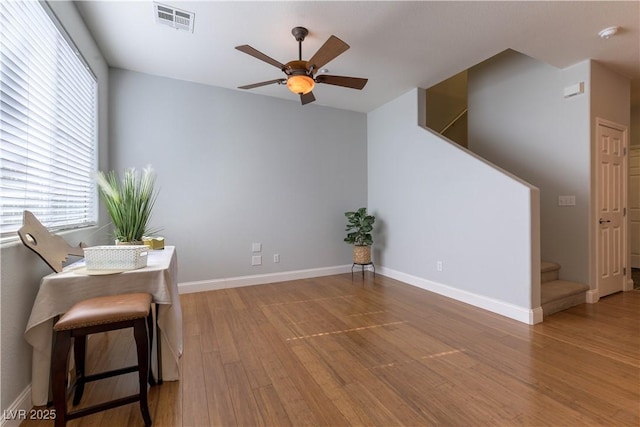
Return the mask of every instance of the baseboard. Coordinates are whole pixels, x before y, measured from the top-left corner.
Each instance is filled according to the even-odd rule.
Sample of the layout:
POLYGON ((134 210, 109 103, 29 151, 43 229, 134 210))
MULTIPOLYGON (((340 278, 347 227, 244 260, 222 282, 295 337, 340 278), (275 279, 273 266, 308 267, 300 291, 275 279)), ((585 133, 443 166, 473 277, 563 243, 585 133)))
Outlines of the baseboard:
POLYGON ((595 290, 591 290, 587 291, 586 296, 586 302, 589 304, 597 303, 599 300, 599 293, 597 289, 593 289, 595 290))
POLYGON ((634 282, 632 278, 628 278, 625 285, 623 287, 623 291, 630 291, 634 289, 634 282))
POLYGON ((542 322, 543 318, 542 308, 538 307, 533 309, 529 309, 481 295, 476 294, 418 277, 403 273, 384 267, 378 267, 379 273, 383 275, 426 290, 439 294, 506 317, 528 324, 534 324, 542 322))
MULTIPOLYGON (((426 290, 490 311, 527 324, 534 324, 542 322, 543 316, 541 307, 530 309, 518 306, 491 298, 454 288, 384 267, 379 267, 377 272, 383 275, 426 290)), ((179 283, 179 293, 183 294, 257 285, 347 273, 351 272, 351 265, 328 267, 258 275, 244 276, 210 280, 179 283)))
POLYGON ((530 313, 530 321, 524 323, 527 323, 531 325, 536 324, 543 322, 543 318, 544 316, 542 307, 538 307, 536 308, 531 310, 530 313))
POLYGON ((28 385, 10 406, 8 409, 3 410, 2 418, 0 423, 0 427, 18 427, 21 422, 29 418, 30 412, 32 408, 31 393, 31 385, 28 385))
POLYGON ((351 271, 351 265, 341 265, 328 267, 263 274, 259 275, 243 276, 201 281, 186 282, 178 284, 179 293, 183 294, 248 286, 295 280, 347 273, 351 271))

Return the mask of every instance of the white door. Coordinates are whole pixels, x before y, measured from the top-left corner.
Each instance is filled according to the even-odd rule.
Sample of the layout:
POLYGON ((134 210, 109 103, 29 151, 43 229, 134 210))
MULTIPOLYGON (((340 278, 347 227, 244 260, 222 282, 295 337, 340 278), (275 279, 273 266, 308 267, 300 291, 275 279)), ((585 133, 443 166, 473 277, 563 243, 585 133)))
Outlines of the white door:
POLYGON ((626 180, 627 176, 625 161, 626 133, 624 129, 617 126, 598 122, 597 129, 597 207, 598 211, 597 256, 597 263, 598 295, 602 297, 622 290, 626 279, 624 271, 625 250, 626 242, 624 210, 626 199, 626 180))
POLYGON ((630 238, 631 252, 631 267, 636 268, 640 268, 640 147, 633 147, 630 149, 629 164, 629 182, 630 186, 629 197, 629 209, 631 234, 630 238))

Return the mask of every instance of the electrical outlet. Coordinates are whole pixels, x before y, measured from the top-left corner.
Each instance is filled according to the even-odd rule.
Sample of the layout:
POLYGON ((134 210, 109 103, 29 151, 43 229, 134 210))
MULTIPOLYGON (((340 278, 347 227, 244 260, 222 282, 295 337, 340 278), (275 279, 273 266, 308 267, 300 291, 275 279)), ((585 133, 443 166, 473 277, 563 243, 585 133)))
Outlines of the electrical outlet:
POLYGON ((441 261, 437 261, 437 266, 436 264, 437 270, 438 271, 443 271, 443 262, 441 261))
POLYGON ((258 266, 262 264, 262 256, 260 255, 256 255, 258 256, 252 256, 252 266, 258 266))
POLYGON ((275 263, 279 263, 280 261, 280 255, 278 254, 274 254, 273 257, 273 262, 275 263))

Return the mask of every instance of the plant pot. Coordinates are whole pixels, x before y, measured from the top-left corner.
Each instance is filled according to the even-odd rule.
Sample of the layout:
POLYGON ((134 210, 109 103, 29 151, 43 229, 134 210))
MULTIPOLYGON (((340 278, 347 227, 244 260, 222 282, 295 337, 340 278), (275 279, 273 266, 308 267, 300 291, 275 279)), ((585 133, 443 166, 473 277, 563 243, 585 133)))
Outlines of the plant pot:
POLYGON ((121 241, 117 239, 115 241, 115 245, 118 246, 140 245, 144 245, 143 241, 121 241))
POLYGON ((353 245, 353 264, 371 264, 371 246, 357 245, 353 245))

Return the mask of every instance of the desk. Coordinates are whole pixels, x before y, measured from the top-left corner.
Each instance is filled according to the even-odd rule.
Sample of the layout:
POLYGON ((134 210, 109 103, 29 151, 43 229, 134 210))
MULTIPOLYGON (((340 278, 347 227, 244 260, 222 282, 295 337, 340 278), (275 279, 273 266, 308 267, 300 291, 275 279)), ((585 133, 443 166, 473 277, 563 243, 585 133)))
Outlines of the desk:
MULTIPOLYGON (((154 303, 159 304, 157 314, 158 333, 154 334, 162 348, 161 357, 163 380, 179 380, 179 360, 183 352, 182 316, 177 284, 177 258, 174 246, 168 246, 163 250, 149 251, 146 267, 115 274, 96 276, 77 273, 83 268, 84 262, 73 264, 60 273, 51 274, 43 278, 24 334, 25 339, 33 348, 32 373, 32 402, 37 406, 46 404, 48 399, 51 356, 53 318, 65 312, 78 301, 100 296, 137 292, 146 292, 152 294, 154 303)), ((152 358, 152 370, 157 373, 157 358, 155 352, 152 358)))

